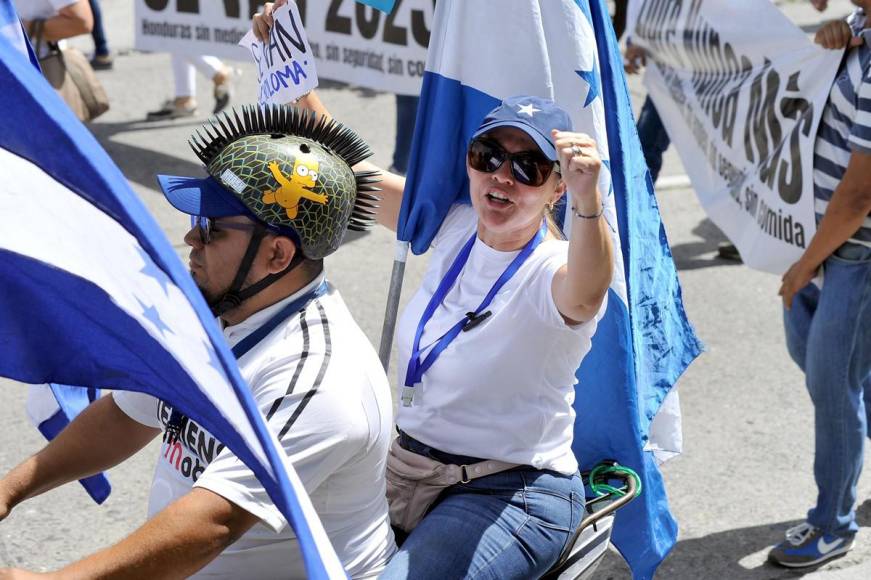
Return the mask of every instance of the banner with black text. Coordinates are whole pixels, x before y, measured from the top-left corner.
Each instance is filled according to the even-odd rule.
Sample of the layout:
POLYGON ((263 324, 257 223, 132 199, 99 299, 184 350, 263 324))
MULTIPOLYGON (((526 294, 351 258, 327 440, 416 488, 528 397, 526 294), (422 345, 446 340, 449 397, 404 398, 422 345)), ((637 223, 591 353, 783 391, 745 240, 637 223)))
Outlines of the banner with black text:
MULTIPOLYGON (((418 95, 424 69, 435 0, 397 0, 390 15, 353 0, 296 0, 300 15, 320 77, 389 92, 418 95)), ((250 52, 237 45, 251 27, 251 16, 264 4, 264 0, 135 0, 135 46, 138 50, 196 55, 210 55, 233 60, 250 60, 250 52)))
POLYGON ((723 0, 713 1, 645 0, 639 4, 631 41, 649 51, 645 83, 702 204, 709 216, 737 246, 747 266, 781 275, 799 257, 815 232, 812 172, 814 142, 819 121, 843 52, 825 50, 816 45, 770 2, 757 0, 723 0))

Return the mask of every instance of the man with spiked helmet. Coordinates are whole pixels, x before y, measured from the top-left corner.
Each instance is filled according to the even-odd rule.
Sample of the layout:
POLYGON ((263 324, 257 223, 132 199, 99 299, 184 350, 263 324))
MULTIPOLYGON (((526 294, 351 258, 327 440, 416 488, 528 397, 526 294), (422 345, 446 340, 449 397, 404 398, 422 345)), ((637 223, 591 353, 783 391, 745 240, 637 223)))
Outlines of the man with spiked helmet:
POLYGON ((207 232, 211 220, 227 216, 244 215, 260 225, 252 234, 246 255, 232 284, 217 296, 207 296, 217 316, 233 309, 305 260, 316 262, 313 267, 317 268, 321 259, 337 249, 347 229, 362 231, 374 225, 374 207, 377 176, 375 172, 352 172, 351 167, 371 155, 369 147, 347 127, 307 110, 278 106, 262 108, 251 106, 215 118, 189 141, 195 153, 206 166, 209 176, 203 179, 159 175, 158 179, 169 201, 180 211, 197 217, 197 224, 207 232), (286 271, 274 273, 242 290, 254 251, 268 232, 289 236, 297 249, 286 271))
MULTIPOLYGON (((373 225, 377 172, 353 172, 352 167, 372 153, 352 130, 326 117, 295 108, 251 106, 214 119, 191 139, 191 145, 206 167, 207 177, 158 176, 167 201, 193 219, 184 241, 190 246, 190 271, 216 315, 256 401, 295 468, 350 578, 376 578, 396 549, 388 518, 384 474, 392 424, 392 405, 387 378, 370 343, 353 320, 336 289, 325 280, 322 259, 337 249, 347 229, 363 230, 373 225)), ((0 508, 7 512, 20 501, 123 461, 165 430, 149 499, 149 521, 120 543, 63 569, 76 577, 137 578, 173 577, 246 578, 305 578, 305 571, 295 536, 252 472, 205 430, 164 403, 141 393, 117 392, 94 403, 47 447, 0 480, 0 508), (87 443, 97 438, 113 440, 104 457, 87 443), (70 474, 56 465, 76 466, 70 474)))

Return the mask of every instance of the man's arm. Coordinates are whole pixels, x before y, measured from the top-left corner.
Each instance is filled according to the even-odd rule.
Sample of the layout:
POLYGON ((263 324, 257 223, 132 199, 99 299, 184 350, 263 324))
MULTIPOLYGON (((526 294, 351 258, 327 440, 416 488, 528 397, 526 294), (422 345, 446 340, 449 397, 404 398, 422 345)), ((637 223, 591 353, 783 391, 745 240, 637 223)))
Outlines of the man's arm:
POLYGON ((844 20, 835 20, 824 23, 816 33, 814 41, 825 49, 837 50, 841 50, 848 47, 853 47, 860 46, 864 41, 861 36, 854 36, 849 24, 844 20))
POLYGON ((779 293, 786 308, 790 308, 795 294, 810 282, 825 259, 852 236, 862 225, 871 210, 871 153, 853 151, 844 176, 834 192, 815 235, 799 261, 792 265, 783 277, 783 281, 779 293))
MULTIPOLYGON (((165 579, 186 578, 207 564, 260 520, 255 516, 209 490, 196 488, 163 510, 126 538, 114 545, 53 573, 31 576, 59 580, 107 580, 120 579, 129 580, 161 578, 165 579)), ((29 578, 30 574, 19 571, 0 571, 0 578, 29 578)))
POLYGON ((112 396, 105 396, 90 405, 65 429, 39 452, 14 468, 0 480, 0 520, 6 517, 13 508, 21 502, 69 482, 93 475, 118 464, 138 451, 157 435, 160 431, 133 420, 116 405, 112 396))
POLYGON ((59 10, 57 15, 45 20, 43 32, 43 40, 52 42, 84 34, 90 33, 93 27, 93 16, 87 0, 78 0, 78 1, 59 10))
MULTIPOLYGON (((381 190, 375 194, 380 198, 376 212, 376 219, 379 224, 393 231, 397 230, 399 216, 406 179, 402 176, 387 171, 367 161, 363 161, 354 166, 354 171, 372 171, 380 173, 380 181, 376 186, 381 190)), ((315 91, 311 91, 295 104, 300 107, 312 110, 321 115, 332 118, 315 91)))
POLYGON ((647 52, 643 48, 631 43, 628 39, 624 54, 624 69, 627 74, 639 74, 647 62, 647 52))
POLYGON ((403 176, 389 172, 367 161, 363 161, 354 167, 354 171, 379 171, 381 181, 376 185, 381 190, 375 193, 380 199, 376 210, 376 219, 379 224, 395 232, 398 226, 399 217, 406 180, 403 176))

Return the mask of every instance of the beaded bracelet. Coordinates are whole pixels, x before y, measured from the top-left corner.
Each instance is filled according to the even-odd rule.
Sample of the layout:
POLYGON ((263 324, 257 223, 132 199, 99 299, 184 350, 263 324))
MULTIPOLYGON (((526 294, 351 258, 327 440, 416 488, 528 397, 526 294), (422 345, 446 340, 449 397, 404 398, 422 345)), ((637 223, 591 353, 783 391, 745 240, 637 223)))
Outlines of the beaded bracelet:
POLYGON ((574 215, 579 218, 586 219, 596 219, 602 216, 604 212, 604 202, 601 206, 599 212, 593 215, 586 215, 579 213, 574 205, 571 206, 571 210, 574 215))

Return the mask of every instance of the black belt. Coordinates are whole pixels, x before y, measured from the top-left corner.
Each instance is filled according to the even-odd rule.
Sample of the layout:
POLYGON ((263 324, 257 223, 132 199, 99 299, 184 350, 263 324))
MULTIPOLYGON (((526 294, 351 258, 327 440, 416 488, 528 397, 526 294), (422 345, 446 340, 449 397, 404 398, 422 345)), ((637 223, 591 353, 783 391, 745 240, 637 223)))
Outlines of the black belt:
POLYGON ((462 465, 470 465, 488 460, 474 457, 452 454, 441 451, 417 440, 397 427, 400 436, 398 437, 400 446, 407 450, 440 462, 445 464, 462 465))

